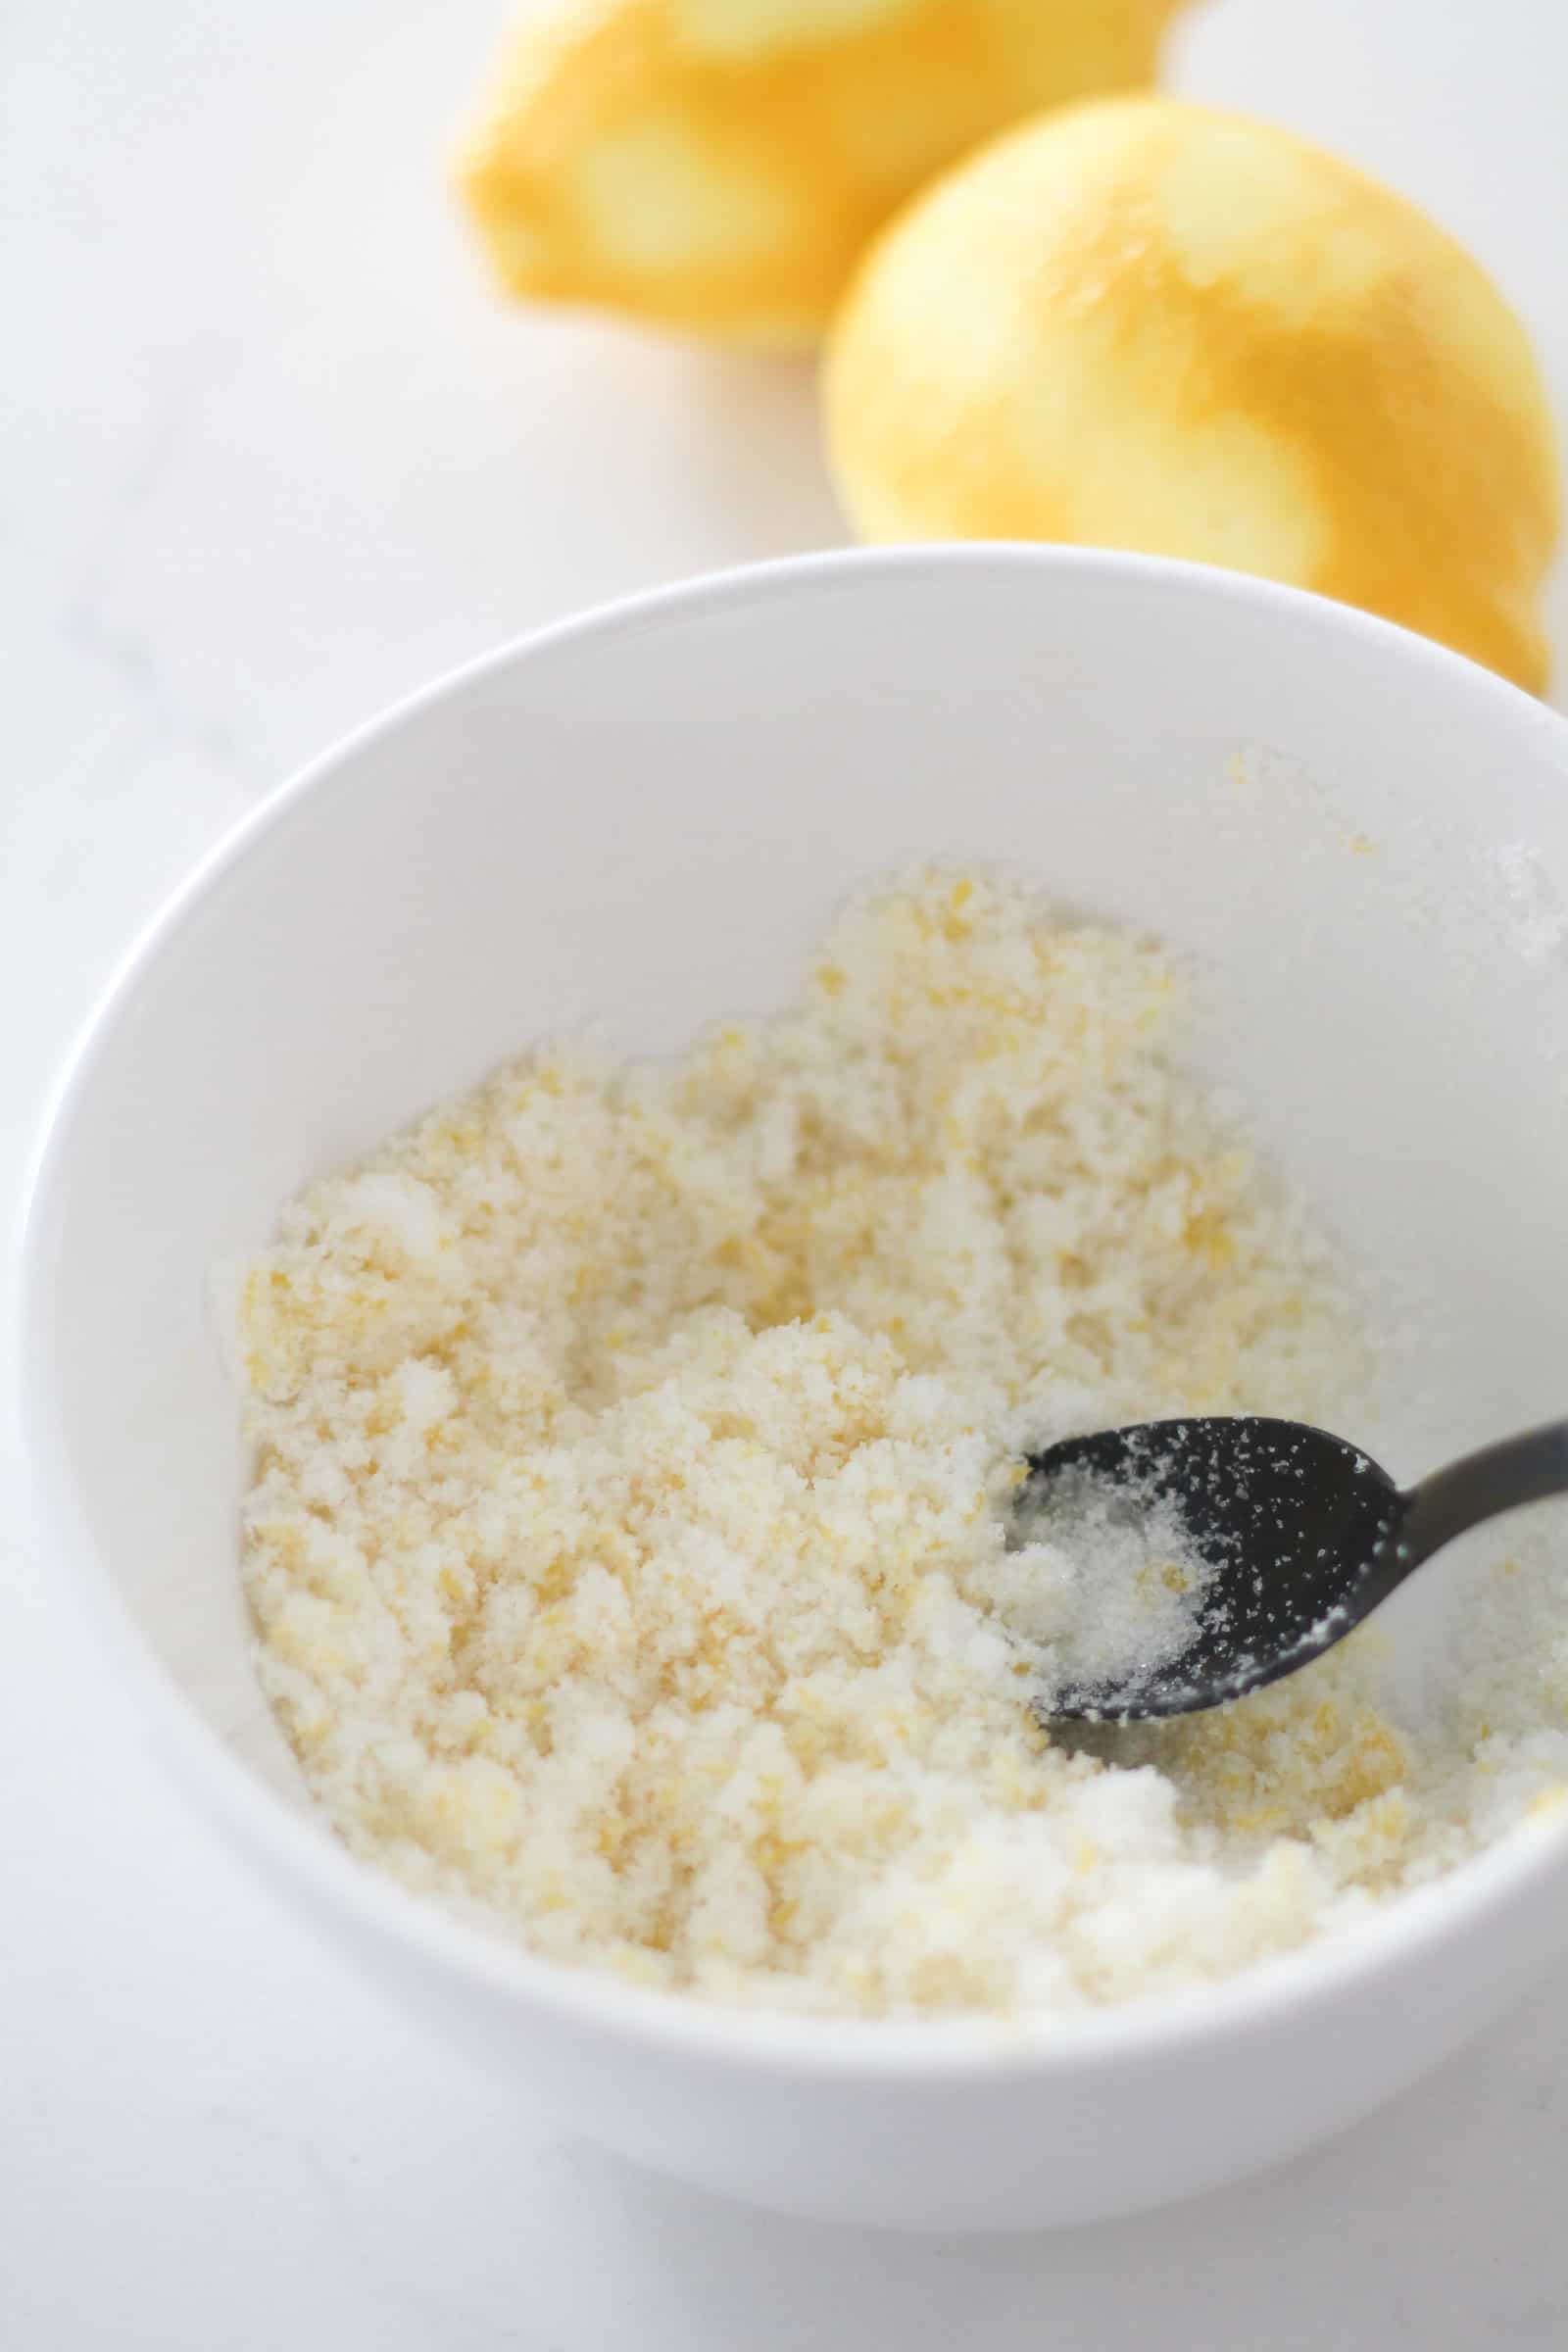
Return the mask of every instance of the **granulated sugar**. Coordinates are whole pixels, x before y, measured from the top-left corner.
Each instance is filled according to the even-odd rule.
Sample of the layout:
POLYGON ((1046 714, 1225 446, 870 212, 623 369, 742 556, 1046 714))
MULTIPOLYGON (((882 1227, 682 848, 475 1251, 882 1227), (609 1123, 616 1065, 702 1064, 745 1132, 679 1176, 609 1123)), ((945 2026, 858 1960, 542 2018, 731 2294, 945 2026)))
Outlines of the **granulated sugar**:
POLYGON ((1048 1714, 1057 1693, 1072 1689, 1142 1684, 1175 1663, 1196 1642, 1220 1562, 1198 1545, 1176 1500, 1126 1475, 1113 1484, 1081 1471, 1055 1477, 1038 1497, 1031 1487, 1022 1490, 1012 1517, 1018 1556, 1011 1564, 1010 1594, 994 1598, 1010 1631, 1033 1638, 1040 1651, 1036 1685, 1040 1705, 1048 1714))
POLYGON ((1065 926, 1021 885, 931 873, 851 907, 824 946, 799 1010, 760 1030, 717 1029, 674 1067, 627 1068, 582 1045, 544 1048, 285 1211, 276 1244, 246 1279, 241 1318, 258 1461, 244 1538, 262 1678, 318 1798, 353 1850, 543 1954, 717 2000, 845 2013, 1072 2010, 1224 1976, 1352 1917, 1551 1795, 1567 1769, 1568 1649, 1540 1636, 1551 1564, 1506 1580, 1536 1634, 1489 1653, 1443 1732, 1414 1740, 1388 1717, 1367 1641, 1219 1716, 1054 1743, 1031 1703, 1056 1661, 1113 1638, 1128 1597, 1099 1536, 1007 1547, 1020 1450, 1083 1430, 1177 1411, 1253 1408, 1353 1427, 1363 1372, 1352 1302, 1323 1249, 1164 1051, 1180 990, 1160 954, 1114 933, 1065 926))

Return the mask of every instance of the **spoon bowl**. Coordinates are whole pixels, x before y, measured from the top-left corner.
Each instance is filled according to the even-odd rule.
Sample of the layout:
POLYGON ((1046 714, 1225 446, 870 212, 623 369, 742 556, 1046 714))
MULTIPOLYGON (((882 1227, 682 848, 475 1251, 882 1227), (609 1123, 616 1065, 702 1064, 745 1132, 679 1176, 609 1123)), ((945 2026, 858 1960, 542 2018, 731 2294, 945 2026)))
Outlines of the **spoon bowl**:
POLYGON ((1176 1654, 1136 1659, 1102 1676, 1067 1681, 1053 1690, 1042 1711, 1055 1720, 1152 1719, 1210 1709, 1298 1670, 1338 1642, 1382 1604, 1412 1570, 1467 1528, 1523 1504, 1568 1490, 1568 1423, 1553 1423, 1474 1453, 1406 1491, 1355 1445, 1306 1424, 1255 1415, 1168 1419, 1071 1439, 1029 1456, 1018 1508, 1032 1515, 1066 1486, 1129 1497, 1138 1510, 1174 1505, 1200 1570, 1191 1642, 1176 1654))

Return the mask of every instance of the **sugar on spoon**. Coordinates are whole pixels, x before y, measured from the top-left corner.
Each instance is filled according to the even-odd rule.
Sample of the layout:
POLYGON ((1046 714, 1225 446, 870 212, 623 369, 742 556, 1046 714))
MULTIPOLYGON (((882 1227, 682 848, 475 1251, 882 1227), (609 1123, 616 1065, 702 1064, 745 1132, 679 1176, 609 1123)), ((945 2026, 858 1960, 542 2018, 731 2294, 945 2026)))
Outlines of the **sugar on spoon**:
POLYGON ((1204 1572, 1192 1641, 1179 1654, 1052 1690, 1048 1711, 1053 1719, 1119 1720, 1166 1717, 1208 1709, 1292 1673, 1332 1646, 1383 1603, 1415 1569, 1463 1532, 1507 1510, 1568 1491, 1568 1421, 1552 1423, 1483 1448, 1403 1491, 1354 1445, 1307 1425, 1261 1416, 1175 1418, 1075 1438, 1029 1455, 1017 1509, 1047 1507, 1057 1481, 1175 1506, 1204 1572))

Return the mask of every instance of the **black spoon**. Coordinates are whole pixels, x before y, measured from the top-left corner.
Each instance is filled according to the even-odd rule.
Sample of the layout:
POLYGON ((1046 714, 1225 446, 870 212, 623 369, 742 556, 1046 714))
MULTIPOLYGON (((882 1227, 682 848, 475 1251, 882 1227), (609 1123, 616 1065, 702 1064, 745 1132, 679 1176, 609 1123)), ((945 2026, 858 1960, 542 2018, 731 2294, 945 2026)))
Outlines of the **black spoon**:
POLYGON ((1025 1510, 1046 1502, 1054 1480, 1174 1503, 1206 1571, 1192 1642, 1179 1656, 1103 1680, 1077 1682, 1052 1693, 1048 1710, 1053 1719, 1115 1720, 1165 1717, 1208 1709, 1294 1672, 1326 1650, 1375 1610, 1415 1568, 1468 1528, 1524 1504, 1568 1491, 1568 1422, 1558 1422, 1493 1445, 1401 1492, 1383 1469, 1351 1444, 1307 1425, 1260 1416, 1173 1419, 1073 1439, 1031 1455, 1018 1505, 1025 1510))

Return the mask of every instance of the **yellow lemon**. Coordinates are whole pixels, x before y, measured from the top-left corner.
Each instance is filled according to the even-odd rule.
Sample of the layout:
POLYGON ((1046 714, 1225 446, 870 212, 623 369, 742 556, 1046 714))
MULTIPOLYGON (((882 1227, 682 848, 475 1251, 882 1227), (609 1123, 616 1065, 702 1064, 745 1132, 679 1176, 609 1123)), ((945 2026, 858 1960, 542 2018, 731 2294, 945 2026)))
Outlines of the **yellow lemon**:
POLYGON ((518 295, 607 307, 681 329, 748 343, 799 343, 819 334, 866 240, 928 176, 985 137, 1044 106, 1151 79, 1163 24, 1182 0, 570 0, 521 24, 459 161, 460 183, 504 283, 518 295))
POLYGON ((1558 464, 1544 387, 1523 328, 1477 263, 1416 209, 1346 164, 1277 129, 1158 98, 1130 97, 1074 107, 999 139, 914 203, 872 249, 836 321, 825 380, 827 434, 841 492, 858 528, 870 539, 1042 538, 1165 553, 1295 582, 1405 623, 1539 691, 1547 663, 1536 604, 1557 532, 1558 464))

